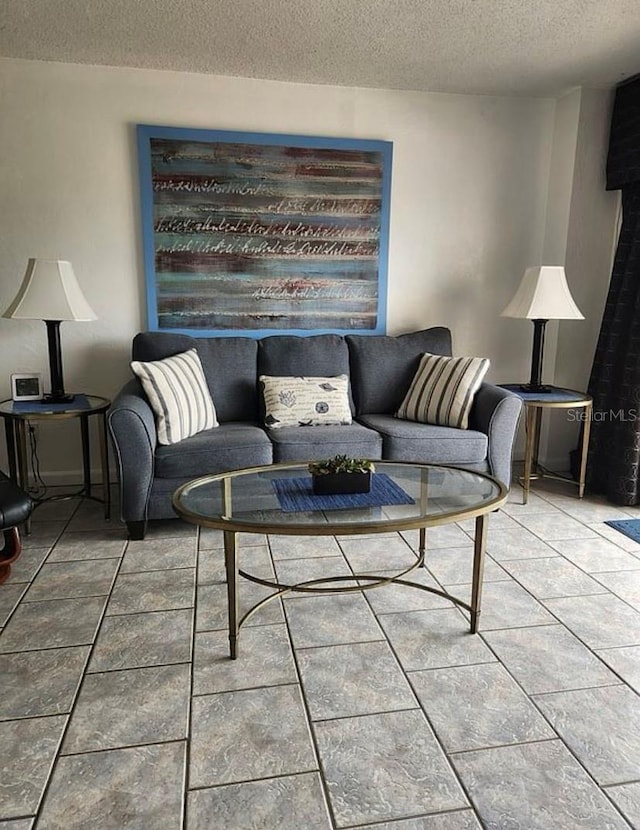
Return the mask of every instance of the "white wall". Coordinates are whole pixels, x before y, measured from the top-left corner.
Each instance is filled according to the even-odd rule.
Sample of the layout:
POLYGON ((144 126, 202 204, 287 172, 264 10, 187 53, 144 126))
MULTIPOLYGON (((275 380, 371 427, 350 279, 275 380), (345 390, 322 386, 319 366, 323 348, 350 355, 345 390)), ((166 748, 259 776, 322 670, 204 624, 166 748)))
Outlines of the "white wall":
MULTIPOLYGON (((501 98, 301 85, 178 73, 45 63, 0 59, 0 210, 4 222, 0 239, 0 309, 4 309, 16 293, 28 256, 70 258, 98 322, 62 324, 66 388, 112 396, 129 374, 127 363, 132 334, 145 327, 143 277, 134 130, 135 123, 387 139, 394 143, 389 280, 388 332, 395 333, 440 323, 453 328, 455 352, 488 355, 492 360, 491 379, 497 382, 527 377, 530 349, 530 328, 499 317, 527 265, 541 261, 545 234, 545 214, 553 135, 554 101, 547 99, 501 98)), ((45 331, 42 323, 0 319, 0 396, 9 396, 9 373, 18 370, 47 372, 45 331)), ((42 469, 55 473, 79 469, 78 437, 71 427, 56 426, 42 434, 42 469)))
MULTIPOLYGON (((564 263, 571 292, 585 319, 581 321, 561 321, 555 324, 557 335, 554 381, 559 386, 586 391, 608 290, 617 233, 616 219, 619 208, 619 192, 606 192, 606 166, 613 95, 610 91, 582 89, 578 96, 566 102, 571 113, 565 123, 571 124, 569 143, 574 145, 571 182, 563 181, 562 216, 558 218, 557 229, 564 238, 564 258, 546 259, 549 264, 564 263)), ((568 469, 569 461, 568 454, 578 443, 580 424, 565 411, 554 413, 545 453, 548 464, 556 469, 568 469)), ((553 246, 561 243, 552 239, 547 251, 548 237, 545 241, 545 254, 554 254, 553 246)), ((549 221, 555 215, 548 209, 548 234, 552 234, 549 221)), ((552 163, 551 191, 554 168, 552 163)))

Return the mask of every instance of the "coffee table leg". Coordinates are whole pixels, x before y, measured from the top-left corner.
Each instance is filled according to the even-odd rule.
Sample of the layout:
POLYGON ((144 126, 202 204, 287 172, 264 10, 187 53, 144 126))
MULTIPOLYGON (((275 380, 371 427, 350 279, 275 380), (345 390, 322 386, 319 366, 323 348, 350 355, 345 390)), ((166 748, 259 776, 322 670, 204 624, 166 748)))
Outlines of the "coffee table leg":
MULTIPOLYGON (((426 549, 426 528, 419 528, 419 551, 424 557, 426 549)), ((426 567, 426 558, 423 558, 422 567, 426 567)))
POLYGON ((236 659, 237 655, 238 621, 238 574, 237 551, 237 534, 232 531, 224 531, 225 562, 228 600, 228 622, 229 632, 230 654, 230 659, 236 659))
POLYGON ((481 515, 476 518, 475 528, 474 549, 473 572, 471 606, 471 634, 477 633, 481 607, 482 586, 484 570, 484 561, 487 531, 487 519, 486 515, 481 515))

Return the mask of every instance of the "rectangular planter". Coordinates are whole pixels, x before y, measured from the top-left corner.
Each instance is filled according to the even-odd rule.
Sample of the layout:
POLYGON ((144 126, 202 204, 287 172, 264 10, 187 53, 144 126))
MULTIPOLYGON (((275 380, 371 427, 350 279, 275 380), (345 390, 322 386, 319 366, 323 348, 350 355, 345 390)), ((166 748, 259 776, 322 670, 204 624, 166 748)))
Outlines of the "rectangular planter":
POLYGON ((366 472, 344 473, 333 473, 322 475, 312 475, 313 491, 314 495, 328 495, 347 494, 366 493, 370 491, 371 483, 371 471, 366 472))

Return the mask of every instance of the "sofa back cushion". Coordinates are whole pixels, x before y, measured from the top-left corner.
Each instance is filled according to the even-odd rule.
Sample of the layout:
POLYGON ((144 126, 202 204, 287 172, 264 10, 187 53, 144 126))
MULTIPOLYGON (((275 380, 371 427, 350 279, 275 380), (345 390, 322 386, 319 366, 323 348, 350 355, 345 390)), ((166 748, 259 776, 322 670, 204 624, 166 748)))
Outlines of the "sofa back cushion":
POLYGON ((429 329, 405 334, 394 337, 384 336, 348 335, 346 339, 350 354, 352 391, 354 396, 357 414, 394 414, 401 404, 417 371, 421 356, 426 353, 451 356, 451 334, 448 328, 434 327, 429 329))
MULTIPOLYGON (((334 334, 308 336, 278 335, 265 337, 259 341, 258 364, 258 375, 307 377, 312 376, 333 377, 350 373, 349 351, 344 338, 334 334)), ((353 413, 353 405, 349 386, 350 404, 353 413)))
POLYGON ((188 335, 166 332, 143 332, 134 337, 132 353, 133 360, 146 361, 155 361, 193 348, 197 349, 216 410, 219 422, 240 421, 259 421, 259 414, 257 380, 257 363, 258 345, 255 339, 244 337, 228 337, 194 338, 188 335))

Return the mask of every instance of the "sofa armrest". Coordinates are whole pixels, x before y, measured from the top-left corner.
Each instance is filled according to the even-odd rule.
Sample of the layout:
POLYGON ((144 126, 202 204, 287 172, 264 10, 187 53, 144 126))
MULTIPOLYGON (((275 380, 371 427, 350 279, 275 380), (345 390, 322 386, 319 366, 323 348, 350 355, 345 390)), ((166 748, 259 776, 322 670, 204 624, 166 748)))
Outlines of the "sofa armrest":
POLYGON ((154 415, 138 381, 134 379, 128 382, 117 395, 108 411, 107 420, 114 447, 118 470, 121 494, 121 514, 124 521, 130 522, 146 520, 148 499, 154 475, 154 455, 157 442, 157 435, 154 415))
POLYGON ((491 384, 483 383, 476 394, 470 415, 469 427, 482 432, 488 436, 488 461, 491 474, 509 488, 511 481, 512 458, 516 433, 522 409, 522 401, 518 396, 506 390, 491 384))

